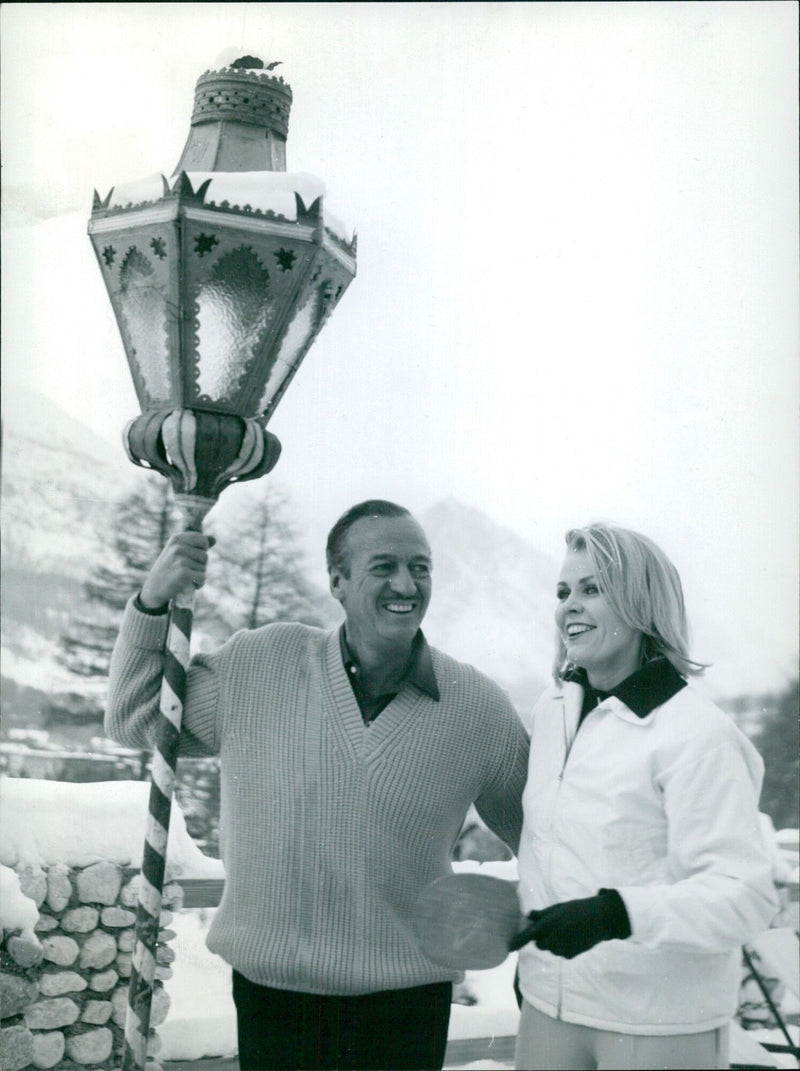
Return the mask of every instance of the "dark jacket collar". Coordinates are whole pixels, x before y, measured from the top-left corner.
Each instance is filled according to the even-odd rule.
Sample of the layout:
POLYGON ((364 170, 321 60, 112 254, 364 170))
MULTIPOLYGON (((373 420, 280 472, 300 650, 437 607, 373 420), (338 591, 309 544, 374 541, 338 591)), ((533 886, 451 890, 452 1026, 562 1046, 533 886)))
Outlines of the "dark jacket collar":
POLYGON ((592 687, 583 668, 576 668, 565 673, 563 679, 580 684, 592 697, 591 707, 612 695, 619 699, 640 718, 645 718, 656 708, 671 698, 686 685, 686 680, 679 675, 667 658, 659 657, 648 662, 609 691, 605 692, 592 687))

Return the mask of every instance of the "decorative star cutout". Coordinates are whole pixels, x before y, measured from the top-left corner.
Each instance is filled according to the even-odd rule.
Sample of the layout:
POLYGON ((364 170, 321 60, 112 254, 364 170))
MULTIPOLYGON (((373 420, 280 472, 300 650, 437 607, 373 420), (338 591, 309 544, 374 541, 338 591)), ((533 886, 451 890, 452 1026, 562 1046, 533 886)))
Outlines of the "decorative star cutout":
POLYGON ((282 248, 273 254, 274 255, 280 267, 282 272, 293 269, 293 264, 296 259, 296 255, 294 251, 282 248))
POLYGON ((150 245, 155 255, 160 259, 164 259, 166 255, 165 241, 161 238, 153 238, 150 243, 150 245))
POLYGON ((113 263, 117 252, 113 246, 105 246, 102 252, 102 255, 107 266, 111 266, 113 263))
POLYGON ((206 253, 210 253, 215 245, 220 244, 214 235, 208 235, 202 233, 195 238, 195 251, 197 255, 201 257, 206 253))

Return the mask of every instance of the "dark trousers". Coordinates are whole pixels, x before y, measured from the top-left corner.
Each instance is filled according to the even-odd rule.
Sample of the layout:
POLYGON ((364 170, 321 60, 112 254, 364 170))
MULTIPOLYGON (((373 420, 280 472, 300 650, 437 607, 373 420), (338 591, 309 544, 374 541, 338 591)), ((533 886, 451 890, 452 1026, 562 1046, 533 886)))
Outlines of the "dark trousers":
POLYGON ((239 1063, 241 1071, 266 1071, 270 1069, 305 1071, 356 1069, 363 1071, 439 1070, 443 1067, 453 988, 450 982, 354 996, 328 996, 288 991, 257 985, 233 971, 233 993, 238 1023, 239 1063))

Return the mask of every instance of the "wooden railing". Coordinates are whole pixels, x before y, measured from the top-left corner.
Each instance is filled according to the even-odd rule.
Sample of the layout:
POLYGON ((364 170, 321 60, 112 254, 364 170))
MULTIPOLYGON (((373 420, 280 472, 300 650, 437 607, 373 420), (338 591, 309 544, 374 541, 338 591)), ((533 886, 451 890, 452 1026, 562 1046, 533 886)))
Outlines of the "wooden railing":
POLYGON ((224 884, 224 879, 186 878, 181 878, 176 881, 184 890, 184 908, 210 908, 218 906, 221 901, 224 884))

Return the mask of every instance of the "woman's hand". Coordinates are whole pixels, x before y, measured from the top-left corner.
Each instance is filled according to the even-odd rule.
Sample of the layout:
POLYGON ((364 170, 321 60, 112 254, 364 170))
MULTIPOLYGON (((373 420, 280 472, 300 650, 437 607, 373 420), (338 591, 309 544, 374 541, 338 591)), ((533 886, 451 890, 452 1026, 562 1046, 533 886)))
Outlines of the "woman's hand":
POLYGON ((509 946, 511 951, 517 950, 533 940, 539 948, 565 958, 571 959, 587 951, 602 941, 613 939, 624 939, 631 935, 630 923, 624 903, 616 890, 601 890, 597 896, 558 903, 545 909, 530 912, 528 918, 532 921, 512 941, 509 946))
POLYGON ((215 544, 215 539, 196 531, 182 531, 171 536, 152 567, 142 588, 139 598, 143 606, 150 610, 160 609, 179 593, 192 587, 198 589, 204 585, 209 549, 215 544))

